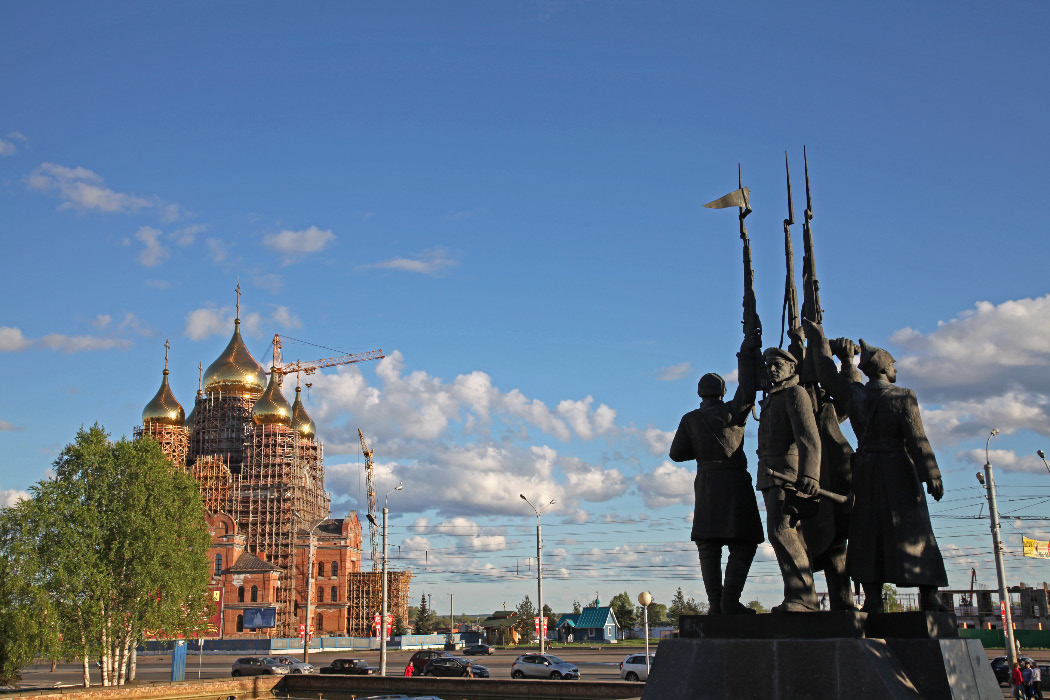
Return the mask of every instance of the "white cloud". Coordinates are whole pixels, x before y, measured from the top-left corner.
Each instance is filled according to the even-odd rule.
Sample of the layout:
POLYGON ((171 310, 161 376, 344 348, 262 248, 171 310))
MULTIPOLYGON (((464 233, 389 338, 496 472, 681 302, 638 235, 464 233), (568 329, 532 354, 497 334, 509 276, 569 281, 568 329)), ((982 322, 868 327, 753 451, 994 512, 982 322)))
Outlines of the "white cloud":
POLYGON ((42 337, 39 342, 42 346, 65 353, 73 353, 85 351, 97 351, 117 348, 124 349, 131 347, 133 343, 129 340, 117 338, 105 338, 90 336, 70 336, 62 334, 49 334, 42 337))
POLYGON ((907 352, 897 361, 901 382, 906 386, 915 386, 922 401, 933 402, 999 395, 1005 391, 1022 389, 1046 394, 1050 392, 1050 294, 1039 298, 1007 301, 997 305, 987 302, 978 302, 975 307, 946 322, 940 322, 934 331, 924 334, 911 328, 904 328, 891 335, 890 342, 902 347, 907 352))
MULTIPOLYGON (((209 306, 190 311, 186 316, 186 325, 183 333, 194 341, 202 340, 212 335, 227 335, 232 333, 235 317, 235 308, 230 306, 219 307, 209 306)), ((300 327, 301 323, 297 315, 285 306, 276 306, 267 317, 255 311, 241 316, 241 329, 243 334, 254 337, 272 333, 272 328, 276 326, 283 329, 300 327)))
POLYGON ((674 436, 674 431, 664 431, 654 428, 647 428, 644 434, 643 439, 650 453, 659 455, 668 453, 674 436))
POLYGON ((322 230, 313 225, 306 229, 297 231, 286 229, 276 234, 270 234, 264 237, 263 244, 280 254, 284 257, 286 263, 310 254, 316 253, 325 249, 336 238, 331 230, 322 230))
POLYGON ((229 246, 221 240, 216 238, 209 238, 206 242, 207 247, 211 256, 211 262, 217 264, 226 260, 229 254, 229 246))
POLYGON ((157 265, 168 256, 168 251, 161 245, 160 239, 164 234, 159 230, 149 226, 143 226, 138 229, 134 235, 136 239, 143 243, 144 247, 139 253, 138 258, 138 262, 145 266, 152 267, 157 265))
POLYGON ((561 463, 565 466, 567 478, 567 490, 576 497, 592 502, 604 502, 623 495, 627 489, 627 483, 622 473, 615 469, 606 469, 586 463, 576 458, 564 458, 561 463))
POLYGON ((105 314, 100 314, 90 323, 95 327, 101 329, 109 325, 112 319, 111 315, 105 314))
POLYGON ((22 500, 30 500, 31 496, 27 491, 21 490, 0 490, 0 507, 11 507, 17 505, 18 502, 22 500))
POLYGON ((579 437, 585 440, 590 440, 599 435, 607 434, 615 429, 615 411, 603 403, 592 411, 593 397, 587 396, 583 401, 563 400, 558 404, 557 413, 563 418, 579 437))
POLYGON ((954 443, 988 433, 989 426, 999 427, 1004 434, 1011 434, 1019 430, 1030 430, 1050 437, 1050 398, 1046 395, 1012 390, 1002 395, 977 398, 971 400, 949 401, 937 407, 922 406, 922 420, 928 436, 934 445, 954 443))
POLYGON ((694 499, 693 487, 694 473, 693 469, 678 466, 669 461, 664 461, 650 473, 640 474, 634 477, 635 484, 646 506, 650 508, 661 508, 676 504, 692 504, 694 499))
POLYGON ((682 363, 666 367, 661 369, 657 377, 660 381, 673 381, 681 379, 693 373, 691 362, 687 361, 682 363))
POLYGON ((71 208, 81 211, 95 211, 107 213, 133 212, 152 208, 165 220, 174 220, 184 213, 179 205, 166 203, 156 196, 145 198, 140 196, 118 192, 106 187, 102 177, 90 170, 82 167, 70 167, 44 162, 27 177, 26 182, 31 189, 47 193, 56 193, 63 201, 61 209, 71 208))
POLYGON ((1 138, 0 139, 0 157, 13 156, 17 152, 17 148, 12 141, 7 141, 1 138))
POLYGON ((172 231, 169 236, 175 243, 181 247, 185 247, 191 245, 195 242, 197 235, 207 230, 207 226, 203 224, 196 224, 184 227, 172 231))
MULTIPOLYGON (((988 458, 991 464, 997 469, 1016 472, 1032 472, 1046 474, 1047 470, 1042 460, 1036 454, 1026 455, 1017 455, 1013 450, 991 449, 988 453, 988 458)), ((965 463, 975 467, 982 467, 985 463, 985 450, 981 448, 967 450, 956 453, 955 460, 965 463)))
POLYGON ((429 275, 435 275, 459 264, 459 261, 449 257, 443 249, 436 248, 424 252, 413 258, 399 257, 362 266, 363 269, 371 268, 390 269, 429 275))
POLYGON ((24 426, 18 426, 6 420, 0 419, 0 432, 12 432, 24 430, 24 426))
POLYGON ((0 326, 0 352, 16 352, 24 350, 32 345, 32 341, 24 337, 20 329, 6 326, 0 326))

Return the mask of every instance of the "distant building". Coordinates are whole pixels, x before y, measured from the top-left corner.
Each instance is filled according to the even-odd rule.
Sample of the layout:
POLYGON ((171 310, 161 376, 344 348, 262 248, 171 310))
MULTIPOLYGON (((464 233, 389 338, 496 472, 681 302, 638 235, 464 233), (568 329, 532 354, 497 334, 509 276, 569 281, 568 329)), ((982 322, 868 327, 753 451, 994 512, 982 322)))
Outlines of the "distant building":
MULTIPOLYGON (((330 497, 324 488, 323 444, 316 440, 316 429, 301 400, 298 385, 294 403, 289 405, 282 392, 283 373, 272 371, 267 375, 249 352, 239 333, 239 313, 230 342, 220 356, 203 372, 193 409, 187 418, 169 386, 166 354, 161 387, 142 412, 142 425, 134 430, 136 437, 149 436, 157 440, 172 464, 197 478, 211 535, 212 590, 221 590, 224 607, 222 630, 224 636, 255 635, 299 637, 300 626, 313 624, 314 636, 371 636, 374 616, 380 609, 379 573, 362 571, 362 526, 354 510, 344 518, 330 518, 330 497), (276 628, 262 630, 245 629, 245 608, 274 608, 276 628), (305 618, 308 594, 311 619, 305 618)), ((408 620, 409 572, 390 572, 390 612, 408 620)))
POLYGON ((559 642, 568 642, 571 634, 573 642, 588 642, 615 643, 618 639, 620 627, 610 606, 602 607, 585 607, 580 613, 564 614, 559 621, 556 627, 559 642))
POLYGON ((503 645, 512 644, 517 644, 520 636, 514 625, 517 621, 517 613, 513 611, 496 611, 482 622, 481 626, 484 631, 486 643, 492 645, 499 644, 503 645))

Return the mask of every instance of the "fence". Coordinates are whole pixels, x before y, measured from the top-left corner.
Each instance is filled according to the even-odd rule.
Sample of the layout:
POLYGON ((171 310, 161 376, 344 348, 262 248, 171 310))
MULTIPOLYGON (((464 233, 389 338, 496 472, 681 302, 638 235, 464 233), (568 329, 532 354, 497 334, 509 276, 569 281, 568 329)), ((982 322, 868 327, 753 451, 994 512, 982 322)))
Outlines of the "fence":
MULTIPOLYGON (((298 638, 241 638, 237 639, 204 639, 204 654, 241 654, 266 655, 279 652, 302 652, 304 643, 298 638)), ((380 649, 379 639, 374 637, 321 637, 310 640, 309 648, 311 652, 369 650, 380 649)), ((407 635, 389 638, 387 645, 389 649, 418 649, 443 647, 449 640, 449 635, 443 634, 407 635)), ((174 640, 148 640, 136 649, 140 655, 172 654, 175 644, 174 640)), ((453 641, 458 645, 477 643, 478 633, 453 634, 453 641)), ((190 653, 200 653, 200 640, 188 639, 187 648, 190 653)))

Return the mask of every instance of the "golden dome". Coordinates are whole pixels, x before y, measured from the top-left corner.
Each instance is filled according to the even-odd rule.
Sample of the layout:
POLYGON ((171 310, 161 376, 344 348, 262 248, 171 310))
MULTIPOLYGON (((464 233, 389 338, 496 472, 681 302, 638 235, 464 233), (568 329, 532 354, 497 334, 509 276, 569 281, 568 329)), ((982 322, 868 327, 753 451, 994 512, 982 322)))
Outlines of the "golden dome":
POLYGON ((266 375, 261 366, 252 356, 242 340, 239 330, 239 320, 235 320, 234 334, 224 351, 208 368, 204 375, 204 389, 209 392, 216 390, 227 392, 260 392, 266 384, 266 375))
POLYGON ((177 425, 182 427, 185 417, 183 408, 176 399, 169 386, 168 377, 169 371, 164 369, 162 383, 157 393, 151 401, 147 404, 142 413, 142 421, 143 427, 152 424, 177 425))
POLYGON ((314 423, 306 411, 301 399, 301 389, 298 385, 296 388, 296 396, 292 408, 292 412, 291 427, 298 431, 303 437, 312 440, 316 434, 316 428, 314 423))
POLYGON ((257 401, 252 411, 252 418, 257 425, 278 424, 290 426, 292 419, 292 408, 283 395, 279 386, 279 373, 271 371, 269 382, 261 397, 257 401))

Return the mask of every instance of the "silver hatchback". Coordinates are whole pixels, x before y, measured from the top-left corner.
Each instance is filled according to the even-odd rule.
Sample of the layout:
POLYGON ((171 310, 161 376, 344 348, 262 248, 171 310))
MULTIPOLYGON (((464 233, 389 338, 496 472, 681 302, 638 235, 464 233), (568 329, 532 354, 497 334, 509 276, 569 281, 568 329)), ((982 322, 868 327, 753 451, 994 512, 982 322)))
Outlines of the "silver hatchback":
POLYGON ((518 657, 513 663, 511 669, 512 678, 519 679, 528 677, 535 678, 548 678, 553 680, 564 679, 580 679, 579 669, 573 664, 566 662, 551 654, 526 654, 518 657))
POLYGON ((291 674, 309 674, 318 673, 314 666, 308 663, 301 661, 294 657, 288 656, 274 656, 275 660, 280 664, 288 666, 291 674))
POLYGON ((238 676, 261 675, 281 675, 288 674, 290 670, 289 666, 280 663, 272 657, 245 657, 233 662, 231 676, 238 676))

